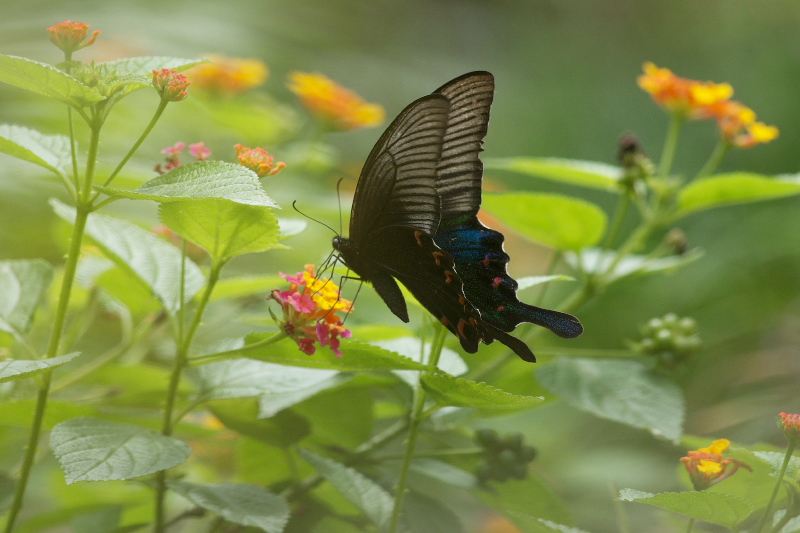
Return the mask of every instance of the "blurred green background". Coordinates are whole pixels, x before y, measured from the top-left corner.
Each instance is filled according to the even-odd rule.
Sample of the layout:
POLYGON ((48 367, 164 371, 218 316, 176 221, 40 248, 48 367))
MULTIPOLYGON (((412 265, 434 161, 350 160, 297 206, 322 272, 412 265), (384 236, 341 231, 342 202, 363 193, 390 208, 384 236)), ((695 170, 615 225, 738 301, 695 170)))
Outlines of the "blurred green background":
MULTIPOLYGON (((419 0, 169 1, 34 0, 0 3, 0 52, 53 63, 59 60, 59 51, 49 43, 45 28, 62 19, 80 20, 103 32, 96 45, 76 55, 82 60, 144 55, 194 57, 211 53, 260 58, 272 72, 255 103, 265 111, 243 118, 247 125, 224 127, 218 113, 198 101, 172 106, 129 167, 129 178, 147 180, 162 148, 178 141, 206 141, 218 157, 230 160, 234 142, 262 146, 289 163, 299 147, 285 144, 304 115, 284 83, 291 70, 319 71, 384 107, 391 118, 406 104, 461 73, 481 69, 495 74, 497 86, 485 156, 532 155, 614 162, 619 135, 634 132, 650 155, 657 159, 666 128, 666 117, 635 84, 644 61, 650 60, 684 77, 732 83, 738 100, 753 108, 764 122, 779 126, 782 136, 771 144, 729 154, 720 171, 743 170, 767 174, 797 173, 800 168, 800 4, 792 0, 753 2, 729 0, 629 0, 582 2, 563 0, 419 0)), ((649 318, 671 312, 696 318, 706 345, 684 381, 689 411, 685 432, 749 444, 764 441, 782 444, 773 420, 779 411, 800 412, 800 206, 798 197, 702 212, 679 222, 691 245, 705 249, 704 258, 671 275, 640 278, 614 286, 578 312, 587 333, 569 346, 620 348, 649 318)), ((676 459, 684 452, 641 432, 585 415, 563 404, 553 403, 525 415, 496 421, 497 429, 522 429, 540 452, 536 467, 571 504, 579 525, 596 532, 615 530, 612 497, 617 486, 656 491, 678 488, 676 459)), ((0 158, 0 259, 41 257, 58 263, 64 250, 46 199, 61 195, 60 185, 41 176, 36 169, 0 158)), ((334 134, 327 138, 335 150, 321 154, 321 166, 334 165, 325 179, 308 177, 307 169, 290 169, 267 182, 267 191, 286 208, 297 198, 303 210, 337 225, 335 181, 344 174, 349 188, 381 128, 334 134)), ((241 260, 233 268, 256 273, 299 270, 305 262, 318 262, 329 250, 329 231, 315 227, 290 242, 294 250, 241 260)), ((26 125, 50 133, 63 133, 63 109, 8 87, 0 85, 0 122, 26 125)), ((100 164, 110 168, 140 131, 156 103, 153 93, 140 91, 117 110, 101 148, 109 157, 100 164)), ((681 140, 674 172, 690 176, 702 165, 717 139, 712 123, 689 123, 681 140)), ((509 174, 492 173, 486 177, 510 188, 578 194, 612 212, 617 197, 509 174)), ((551 252, 515 237, 509 237, 512 275, 541 274, 551 252)), ((154 205, 124 201, 113 204, 110 211, 153 226, 156 222, 154 205)), ((630 506, 633 523, 653 515, 630 506)), ((388 324, 395 318, 375 305, 388 324)), ((375 297, 362 295, 367 306, 375 297)))

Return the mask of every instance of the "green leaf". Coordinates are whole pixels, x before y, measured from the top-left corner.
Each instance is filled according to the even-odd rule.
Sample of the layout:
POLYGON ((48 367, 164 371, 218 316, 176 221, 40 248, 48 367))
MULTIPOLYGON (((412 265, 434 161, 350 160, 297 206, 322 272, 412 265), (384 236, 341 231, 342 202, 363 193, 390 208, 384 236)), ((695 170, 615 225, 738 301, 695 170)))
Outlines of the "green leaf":
POLYGON ((404 508, 401 522, 407 529, 401 526, 399 530, 403 531, 432 533, 464 533, 464 528, 457 514, 442 502, 428 495, 413 491, 409 491, 404 501, 404 508))
POLYGON ((506 225, 528 238, 559 250, 576 250, 598 244, 605 231, 607 217, 600 208, 588 202, 556 194, 510 193, 502 194, 484 194, 483 207, 501 220, 506 225))
POLYGON ((35 360, 10 360, 0 361, 0 383, 28 377, 59 367, 69 362, 80 354, 80 352, 74 352, 61 356, 47 359, 35 360))
POLYGON ((46 135, 32 129, 14 125, 2 124, 0 128, 0 152, 40 166, 49 170, 59 176, 67 176, 67 169, 70 162, 70 151, 69 138, 62 135, 46 135))
MULTIPOLYGON (((131 223, 114 217, 94 213, 89 216, 86 227, 86 232, 106 254, 121 267, 134 274, 146 284, 168 312, 175 314, 180 306, 181 253, 179 249, 145 230, 131 223)), ((187 302, 202 288, 205 282, 204 276, 195 263, 187 259, 185 263, 185 282, 184 296, 187 302)), ((50 203, 57 215, 71 223, 75 218, 75 209, 51 199, 50 203)))
POLYGON ((682 514, 689 517, 734 529, 755 510, 750 502, 741 497, 714 491, 693 491, 677 493, 668 492, 657 494, 652 494, 624 488, 620 493, 619 499, 623 501, 633 501, 643 503, 682 514))
MULTIPOLYGON (((307 383, 301 387, 299 386, 294 390, 282 392, 273 392, 262 394, 258 399, 259 411, 258 418, 269 418, 286 409, 315 396, 320 393, 348 382, 353 378, 353 374, 337 373, 328 379, 307 383)), ((288 367, 281 365, 275 365, 284 368, 299 368, 297 367, 288 367)))
POLYGON ((766 176, 751 173, 739 172, 740 173, 722 174, 692 182, 679 191, 678 198, 678 217, 682 217, 695 212, 721 206, 767 200, 800 194, 800 181, 789 179, 777 179, 766 176))
MULTIPOLYGON (((629 276, 640 275, 645 275, 676 270, 703 257, 704 253, 703 249, 695 248, 684 254, 657 258, 651 258, 640 255, 629 255, 623 258, 615 267, 613 272, 608 275, 609 283, 629 276)), ((565 252, 564 257, 565 261, 573 268, 584 273, 593 274, 604 273, 616 256, 616 252, 605 251, 593 248, 584 250, 579 254, 572 252, 565 252)))
POLYGON ((545 276, 529 276, 517 278, 518 288, 517 290, 520 291, 538 285, 555 281, 575 281, 575 278, 567 275, 547 275, 545 276))
POLYGON ((595 162, 554 158, 511 157, 507 158, 488 158, 484 160, 484 169, 506 170, 559 182, 620 193, 621 189, 619 184, 623 169, 602 163, 595 162))
POLYGON ((298 448, 298 454, 309 463, 346 498, 357 507, 381 529, 385 529, 388 525, 392 512, 394 502, 392 496, 379 485, 359 472, 335 461, 321 456, 302 448, 298 448))
POLYGON ((278 247, 279 228, 277 218, 271 209, 265 207, 239 204, 227 200, 217 199, 197 200, 165 203, 160 206, 160 217, 163 223, 184 238, 199 245, 208 251, 212 257, 223 260, 239 255, 265 251, 278 247))
MULTIPOLYGON (((753 455, 768 463, 772 471, 771 475, 777 477, 783 465, 785 458, 785 452, 779 452, 753 451, 753 455)), ((785 479, 800 481, 800 457, 792 456, 789 461, 785 475, 785 479)))
POLYGON ((572 405, 597 416, 632 426, 649 430, 654 434, 676 442, 680 439, 684 415, 684 403, 681 389, 676 384, 664 377, 654 373, 641 363, 628 360, 601 360, 585 358, 568 358, 562 357, 536 371, 536 377, 543 386, 572 405))
POLYGON ((123 509, 122 505, 111 505, 99 508, 90 512, 77 515, 71 520, 71 523, 74 533, 118 533, 117 529, 119 525, 123 509))
POLYGON ((227 427, 241 434, 274 446, 285 447, 289 446, 308 436, 311 432, 311 426, 305 418, 292 410, 285 410, 268 419, 260 419, 258 404, 256 398, 233 398, 235 399, 215 400, 207 404, 214 415, 227 427))
MULTIPOLYGON (((416 337, 405 336, 398 338, 376 341, 372 344, 396 353, 426 365, 430 358, 431 344, 427 343, 423 346, 422 340, 416 337)), ((442 348, 437 366, 439 370, 455 376, 461 375, 467 372, 469 368, 458 353, 448 348, 442 348)), ((398 370, 394 372, 411 386, 415 387, 418 381, 418 375, 416 371, 398 370)))
POLYGON ((66 421, 54 427, 50 437, 50 444, 64 472, 67 484, 83 481, 125 480, 150 474, 173 467, 186 461, 190 453, 190 447, 179 440, 161 435, 136 425, 111 422, 94 418, 85 417, 66 421))
POLYGON ((520 527, 523 533, 589 533, 584 530, 556 523, 549 520, 528 515, 523 513, 511 511, 508 515, 518 527, 520 527))
POLYGON ((180 494, 198 506, 214 513, 228 521, 245 526, 256 527, 268 533, 281 533, 289 519, 290 509, 285 500, 263 488, 255 485, 231 483, 211 484, 197 484, 185 482, 169 482, 169 488, 180 494))
POLYGON ((256 174, 240 165, 218 161, 199 161, 179 167, 163 175, 148 181, 133 192, 98 186, 94 188, 111 196, 135 199, 146 199, 161 202, 170 202, 183 200, 219 198, 242 204, 275 208, 279 207, 264 191, 256 174))
POLYGON ((22 260, 0 261, 0 330, 20 336, 26 333, 30 328, 33 316, 41 299, 51 282, 53 274, 52 267, 44 261, 38 260, 22 260))
POLYGON ((490 491, 481 491, 478 496, 493 508, 505 514, 515 512, 535 516, 561 524, 571 524, 571 516, 569 507, 552 488, 550 484, 540 477, 532 470, 524 480, 510 479, 503 483, 493 483, 490 491))
POLYGON ((477 408, 495 410, 523 409, 530 407, 542 401, 543 397, 524 396, 512 394, 493 387, 487 384, 454 377, 448 374, 439 372, 423 375, 421 381, 424 388, 436 402, 442 405, 477 408))
POLYGON ((283 239, 300 234, 307 228, 307 224, 306 220, 294 219, 279 218, 278 222, 280 229, 280 239, 283 239))
POLYGON ((109 90, 109 92, 114 92, 117 97, 126 95, 143 88, 152 88, 153 70, 159 70, 166 68, 179 72, 208 61, 204 59, 188 59, 168 57, 131 57, 108 62, 97 63, 96 67, 101 74, 103 83, 109 90))
POLYGON ((246 276, 225 278, 218 281, 211 296, 210 301, 216 301, 226 299, 232 299, 255 295, 264 295, 270 293, 273 289, 288 285, 286 281, 278 275, 265 275, 261 276, 246 276))
POLYGON ((19 57, 7 55, 0 55, 0 81, 56 100, 76 108, 87 107, 105 99, 96 91, 51 65, 19 57))
MULTIPOLYGON (((318 349, 314 355, 307 355, 300 351, 299 347, 291 340, 254 348, 250 348, 246 345, 237 351, 243 356, 258 360, 293 366, 339 370, 343 372, 354 372, 388 370, 423 370, 427 367, 408 358, 375 346, 344 338, 341 343, 342 357, 338 357, 329 349, 318 349)), ((247 345, 272 337, 271 333, 251 334, 246 339, 247 345)))

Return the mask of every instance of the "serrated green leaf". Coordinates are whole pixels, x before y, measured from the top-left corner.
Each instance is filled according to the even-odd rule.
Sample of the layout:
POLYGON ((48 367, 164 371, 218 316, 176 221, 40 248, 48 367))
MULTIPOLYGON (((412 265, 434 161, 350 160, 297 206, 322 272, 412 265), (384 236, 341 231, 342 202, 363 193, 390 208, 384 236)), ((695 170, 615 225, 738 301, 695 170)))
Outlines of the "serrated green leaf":
POLYGON ((279 207, 264 191, 256 174, 243 166, 220 161, 200 161, 181 166, 163 175, 148 181, 134 191, 127 191, 105 187, 94 187, 99 191, 112 196, 134 199, 146 199, 161 202, 170 202, 194 199, 225 199, 241 204, 275 208, 279 207))
POLYGON ((218 515, 226 520, 237 524, 259 528, 267 533, 281 533, 289 518, 290 509, 285 500, 262 487, 246 484, 229 483, 200 485, 186 482, 169 482, 169 488, 180 494, 195 504, 218 515))
POLYGON ((502 194, 484 194, 483 207, 511 228, 528 238, 559 250, 576 250, 598 244, 605 231, 607 217, 600 208, 588 202, 556 194, 510 193, 502 194))
POLYGON ((59 176, 66 176, 70 158, 70 151, 69 138, 62 135, 45 135, 35 130, 16 125, 2 124, 0 128, 0 152, 25 161, 38 165, 49 170, 59 176))
POLYGON ((379 485, 359 472, 335 461, 321 456, 302 448, 298 448, 299 455, 317 469, 318 473, 322 476, 352 503, 357 507, 381 529, 385 529, 391 517, 394 502, 392 496, 379 485))
POLYGON ((517 290, 519 291, 538 285, 555 281, 575 281, 575 278, 567 275, 548 275, 546 276, 529 276, 517 278, 518 287, 517 290))
POLYGON ((623 171, 618 167, 597 162, 551 158, 513 157, 507 158, 488 158, 484 160, 484 168, 489 170, 493 169, 510 171, 564 183, 621 193, 620 180, 623 171))
MULTIPOLYGON (((782 468, 785 457, 785 452, 776 452, 754 451, 752 454, 766 462, 770 465, 772 471, 771 475, 777 477, 777 476, 782 468)), ((785 478, 793 479, 800 482, 800 457, 792 456, 790 459, 785 472, 785 478)))
POLYGON ((422 370, 428 367, 408 358, 373 345, 363 343, 349 339, 344 339, 341 343, 342 357, 338 357, 329 349, 320 349, 310 356, 300 351, 298 346, 288 339, 278 343, 252 348, 247 346, 267 339, 274 334, 251 334, 246 339, 247 345, 235 352, 245 357, 258 360, 293 366, 339 370, 343 372, 352 372, 390 370, 422 370))
POLYGON ((654 373, 641 363, 628 360, 601 360, 585 358, 572 358, 560 357, 552 363, 537 369, 536 377, 543 386, 573 406, 597 416, 632 426, 649 430, 654 434, 676 442, 680 439, 684 415, 684 403, 681 389, 673 382, 662 376, 654 373))
MULTIPOLYGON (((113 260, 121 267, 134 274, 146 284, 168 312, 175 314, 180 306, 180 282, 182 257, 180 250, 149 232, 129 222, 110 216, 94 213, 89 216, 86 227, 86 234, 113 260)), ((198 266, 190 260, 186 258, 184 296, 187 302, 204 286, 205 279, 198 266)), ((75 220, 75 209, 51 199, 50 203, 57 215, 71 223, 75 220)))
POLYGON ((150 474, 176 466, 186 461, 191 451, 188 445, 176 439, 164 436, 136 425, 111 422, 94 418, 85 417, 66 421, 54 427, 50 437, 50 445, 64 472, 67 485, 80 481, 91 481, 124 480, 150 474))
POLYGON ((422 376, 421 383, 425 389, 434 400, 441 405, 476 408, 494 410, 512 410, 528 408, 542 401, 543 397, 524 396, 512 394, 493 387, 485 383, 481 383, 455 377, 448 374, 438 372, 434 374, 426 374, 422 376))
POLYGON ((0 55, 0 81, 56 100, 79 109, 89 106, 106 99, 96 91, 56 68, 48 64, 38 62, 25 58, 7 55, 0 55))
POLYGON ((35 360, 12 360, 0 361, 0 383, 30 377, 36 374, 59 367, 69 362, 80 354, 80 352, 75 352, 61 356, 47 359, 35 360))
POLYGON ((214 258, 225 260, 240 255, 265 251, 278 247, 279 228, 277 218, 270 208, 259 206, 245 205, 221 199, 198 200, 164 203, 160 207, 159 215, 163 223, 182 237, 203 247, 214 258))
MULTIPOLYGON (((429 360, 432 346, 429 342, 424 345, 424 358, 423 354, 423 344, 420 338, 408 336, 398 338, 378 341, 374 341, 372 344, 426 365, 429 360)), ((453 350, 446 348, 442 348, 437 366, 439 370, 455 376, 461 375, 468 371, 468 367, 459 354, 453 350)), ((415 387, 418 380, 418 375, 417 371, 398 370, 393 371, 411 386, 415 387)))
POLYGON ((800 194, 800 184, 796 180, 786 179, 779 179, 757 174, 738 172, 740 173, 722 174, 692 182, 679 191, 678 198, 678 217, 682 217, 695 212, 721 206, 767 200, 800 194))
POLYGON ((52 281, 53 271, 52 267, 44 261, 38 260, 22 260, 0 261, 0 330, 19 336, 25 334, 30 328, 33 316, 43 295, 52 281))
POLYGON ((620 493, 619 499, 623 501, 633 501, 650 505, 663 509, 673 511, 695 519, 712 523, 733 529, 750 515, 754 509, 750 502, 741 497, 714 491, 693 491, 677 493, 668 492, 657 494, 651 494, 624 488, 620 493))
POLYGON ((286 280, 277 275, 266 275, 262 276, 246 276, 225 278, 218 281, 211 296, 210 301, 239 298, 254 295, 265 295, 269 293, 274 289, 286 285, 286 280))
POLYGON ((520 527, 523 533, 589 533, 585 530, 571 527, 548 520, 531 516, 520 512, 510 511, 508 515, 518 527, 520 527))
MULTIPOLYGON (((704 250, 695 248, 683 254, 679 255, 657 258, 651 258, 635 254, 624 257, 615 267, 613 272, 608 275, 608 281, 616 281, 629 276, 640 275, 645 275, 676 270, 703 257, 704 250)), ((563 256, 565 261, 573 268, 584 273, 594 274, 605 273, 616 256, 616 252, 593 248, 583 250, 579 253, 567 252, 563 256)))

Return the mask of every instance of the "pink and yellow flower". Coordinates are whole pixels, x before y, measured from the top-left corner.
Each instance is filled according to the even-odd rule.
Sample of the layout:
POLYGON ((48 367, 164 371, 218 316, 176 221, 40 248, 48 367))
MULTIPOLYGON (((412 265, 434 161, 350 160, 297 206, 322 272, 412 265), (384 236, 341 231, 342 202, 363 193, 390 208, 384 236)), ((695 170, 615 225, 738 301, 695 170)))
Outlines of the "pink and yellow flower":
POLYGON ((732 458, 723 458, 723 452, 730 446, 730 441, 726 439, 720 439, 713 442, 711 446, 693 451, 689 451, 687 456, 680 459, 684 464, 689 474, 694 487, 698 491, 703 490, 731 476, 741 467, 751 471, 751 467, 744 463, 732 458), (734 468, 727 469, 731 464, 734 468))
POLYGON ((245 147, 239 143, 234 146, 239 164, 240 164, 256 173, 260 178, 267 175, 271 176, 276 174, 286 167, 285 162, 274 162, 274 157, 269 155, 267 150, 259 147, 253 148, 245 147))
POLYGON ((240 94, 261 85, 267 80, 269 71, 266 65, 258 59, 246 58, 234 58, 221 55, 209 55, 211 62, 198 65, 189 70, 189 76, 196 87, 217 93, 233 95, 240 94))
POLYGON ((779 425, 786 435, 790 442, 796 442, 799 437, 800 439, 800 414, 790 414, 783 412, 779 414, 779 420, 778 418, 779 425))
POLYGON ((305 270, 293 276, 282 273, 279 274, 290 283, 289 289, 284 291, 273 290, 269 298, 279 302, 283 312, 283 318, 278 322, 282 330, 296 341, 303 352, 309 355, 315 353, 317 343, 323 347, 328 345, 337 357, 341 357, 340 339, 351 337, 351 332, 345 328, 340 317, 335 314, 339 311, 349 313, 352 309, 352 302, 341 298, 338 286, 328 279, 316 277, 314 265, 305 265, 305 270))
POLYGON ((172 69, 164 68, 160 70, 152 70, 153 78, 152 82, 154 87, 164 100, 171 101, 179 101, 185 99, 188 95, 188 87, 190 83, 185 76, 172 69))
MULTIPOLYGON (((166 154, 166 164, 157 164, 154 169, 159 174, 164 174, 180 166, 181 166, 180 155, 186 147, 186 142, 179 141, 172 146, 161 150, 161 154, 166 154)), ((205 161, 211 156, 211 150, 205 146, 204 142, 200 142, 189 145, 189 154, 195 157, 196 161, 205 161)))
POLYGON ((68 54, 91 45, 94 43, 97 37, 101 33, 98 29, 92 32, 92 36, 87 39, 87 35, 90 25, 80 22, 73 22, 68 19, 51 26, 47 30, 50 34, 50 38, 53 43, 64 52, 68 54))
POLYGON ((385 119, 385 112, 382 106, 364 101, 359 95, 343 87, 321 74, 295 71, 289 74, 287 87, 298 96, 305 107, 311 112, 334 129, 341 130, 349 130, 379 125, 385 119))

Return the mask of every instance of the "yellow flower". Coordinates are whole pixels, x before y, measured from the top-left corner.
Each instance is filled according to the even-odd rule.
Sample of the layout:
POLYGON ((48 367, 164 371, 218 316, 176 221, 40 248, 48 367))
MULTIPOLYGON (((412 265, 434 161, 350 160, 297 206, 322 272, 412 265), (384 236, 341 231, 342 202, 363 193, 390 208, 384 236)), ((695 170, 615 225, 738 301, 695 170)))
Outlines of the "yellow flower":
POLYGON ((268 77, 269 72, 267 67, 261 60, 249 58, 233 58, 221 55, 212 54, 207 57, 213 62, 197 65, 189 71, 189 76, 194 86, 215 92, 234 95, 243 93, 264 83, 268 77))
POLYGON ((695 451, 690 451, 689 454, 699 454, 703 453, 710 454, 719 454, 725 451, 730 445, 730 441, 726 439, 718 439, 713 442, 711 446, 704 448, 699 449, 695 451))
POLYGON ((335 129, 342 130, 349 130, 364 127, 372 127, 381 123, 385 117, 385 112, 381 105, 366 102, 358 95, 334 82, 322 74, 299 72, 289 73, 288 88, 297 95, 307 109, 335 129))
POLYGON ((680 459, 684 464, 689 474, 694 487, 698 491, 703 490, 731 476, 741 467, 753 471, 748 465, 732 458, 723 458, 722 453, 730 446, 730 441, 726 439, 720 439, 715 441, 708 447, 688 452, 687 456, 680 459), (728 470, 728 465, 734 465, 732 469, 728 470))
POLYGON ((676 76, 670 69, 660 68, 651 62, 646 62, 643 68, 644 74, 638 77, 638 83, 641 88, 650 94, 656 103, 672 112, 679 113, 689 118, 696 119, 707 118, 709 115, 707 107, 728 100, 733 94, 733 89, 728 83, 718 84, 711 82, 702 82, 676 76))

